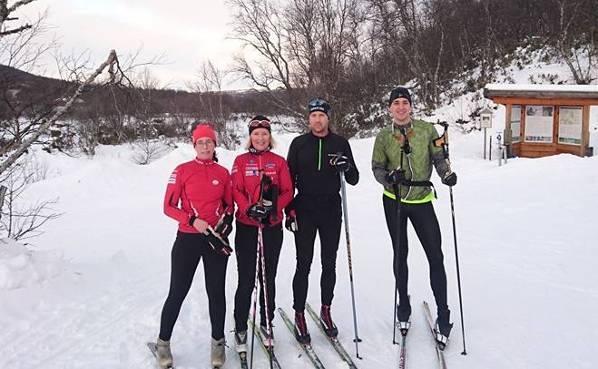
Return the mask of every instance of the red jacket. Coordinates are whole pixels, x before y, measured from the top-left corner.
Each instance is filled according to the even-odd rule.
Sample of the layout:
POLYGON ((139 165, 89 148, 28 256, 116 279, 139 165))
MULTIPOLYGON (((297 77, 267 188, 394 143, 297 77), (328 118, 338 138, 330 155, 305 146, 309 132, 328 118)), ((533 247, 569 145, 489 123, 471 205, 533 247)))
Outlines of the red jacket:
POLYGON ((189 220, 192 215, 204 220, 214 227, 223 213, 233 213, 234 207, 232 199, 232 193, 230 176, 228 170, 213 161, 202 161, 196 158, 195 160, 181 164, 173 171, 169 179, 164 200, 164 213, 179 222, 179 231, 187 233, 198 233, 196 229, 189 225, 189 220))
POLYGON ((269 151, 255 154, 250 152, 240 155, 235 159, 231 173, 233 188, 233 198, 238 207, 236 215, 237 220, 242 223, 248 225, 258 226, 260 224, 253 220, 246 215, 248 208, 259 200, 260 194, 260 187, 261 173, 270 177, 272 181, 272 185, 277 185, 279 191, 275 222, 270 216, 270 224, 272 225, 281 223, 283 219, 282 211, 291 201, 293 197, 293 191, 289 168, 284 158, 269 151))

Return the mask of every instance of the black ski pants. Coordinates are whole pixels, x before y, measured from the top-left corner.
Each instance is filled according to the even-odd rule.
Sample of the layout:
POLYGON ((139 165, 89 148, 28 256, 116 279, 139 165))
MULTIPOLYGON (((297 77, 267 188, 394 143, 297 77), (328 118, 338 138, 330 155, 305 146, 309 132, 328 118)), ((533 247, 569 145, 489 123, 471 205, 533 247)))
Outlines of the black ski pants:
MULTIPOLYGON (((235 305, 234 309, 235 327, 237 331, 247 331, 247 324, 253 292, 255 287, 256 265, 258 238, 258 227, 236 222, 235 247, 235 252, 237 260, 238 278, 238 283, 235 295, 235 305)), ((274 317, 275 307, 275 282, 278 264, 283 238, 282 225, 278 224, 271 227, 264 227, 262 233, 266 274, 266 287, 268 306, 268 317, 271 323, 274 317)), ((260 324, 267 325, 266 310, 264 304, 264 296, 261 263, 258 272, 260 296, 260 324)))
POLYGON ((162 310, 159 338, 163 340, 169 341, 183 302, 191 286, 195 272, 200 261, 203 257, 205 285, 208 297, 212 338, 217 340, 224 337, 224 329, 226 308, 225 293, 225 279, 228 257, 220 255, 212 249, 204 235, 178 232, 171 253, 171 272, 169 293, 162 310))
POLYGON ((408 251, 407 220, 410 220, 419 239, 424 249, 429 265, 430 282, 439 313, 444 313, 448 312, 447 297, 447 280, 443 260, 443 255, 441 247, 441 234, 437 218, 435 214, 432 202, 421 204, 401 204, 400 217, 397 222, 397 201, 383 195, 383 203, 388 230, 391 236, 394 253, 394 259, 393 266, 396 283, 399 295, 399 303, 403 309, 406 301, 409 307, 408 292, 408 270, 407 259, 408 251))
POLYGON ((305 307, 308 289, 308 282, 310 270, 313 259, 316 233, 319 233, 321 248, 321 263, 322 271, 320 281, 321 304, 329 306, 332 302, 336 280, 336 261, 341 229, 342 216, 341 199, 339 194, 320 196, 298 196, 295 200, 298 230, 295 234, 296 256, 296 269, 293 281, 294 304, 293 308, 297 311, 303 311, 305 307))

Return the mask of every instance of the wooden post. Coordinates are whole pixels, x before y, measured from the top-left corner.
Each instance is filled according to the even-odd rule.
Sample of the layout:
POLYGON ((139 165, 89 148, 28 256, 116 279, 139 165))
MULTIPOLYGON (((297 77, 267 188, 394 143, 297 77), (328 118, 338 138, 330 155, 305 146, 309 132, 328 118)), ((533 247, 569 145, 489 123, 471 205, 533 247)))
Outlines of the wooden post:
POLYGON ((584 105, 582 109, 582 140, 580 150, 580 156, 585 156, 589 146, 589 131, 590 109, 590 105, 584 105))
POLYGON ((511 155, 510 150, 512 143, 512 132, 511 128, 512 116, 512 104, 507 104, 506 108, 505 125, 505 129, 503 133, 503 143, 505 147, 506 156, 507 156, 511 155))
POLYGON ((487 143, 487 128, 485 127, 483 128, 484 132, 484 138, 483 153, 483 157, 484 161, 486 159, 487 143))

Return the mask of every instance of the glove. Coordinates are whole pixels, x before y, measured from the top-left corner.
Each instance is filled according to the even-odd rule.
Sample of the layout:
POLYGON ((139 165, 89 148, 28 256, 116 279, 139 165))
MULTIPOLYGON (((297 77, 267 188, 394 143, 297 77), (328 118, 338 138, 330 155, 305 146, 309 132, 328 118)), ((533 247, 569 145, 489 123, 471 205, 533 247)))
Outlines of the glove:
POLYGON ((442 183, 448 186, 452 186, 456 185, 457 181, 457 177, 456 173, 452 172, 451 172, 447 174, 441 179, 442 183))
POLYGON ((298 231, 298 223, 296 217, 295 211, 291 211, 291 212, 287 214, 285 221, 285 228, 290 231, 294 233, 298 231))
POLYGON ((338 154, 329 154, 330 160, 329 159, 329 164, 335 168, 338 172, 345 172, 350 169, 351 165, 351 164, 347 156, 346 156, 341 153, 336 153, 338 154))
POLYGON ((272 210, 272 207, 268 207, 263 205, 257 204, 253 204, 247 211, 247 215, 252 219, 256 221, 260 222, 267 218, 272 210))
POLYGON ((396 169, 398 170, 393 170, 386 175, 386 181, 391 184, 394 185, 398 184, 402 182, 406 179, 405 176, 405 171, 401 169, 396 169))
POLYGON ((227 238, 230 234, 232 231, 232 226, 233 216, 232 214, 228 214, 224 213, 220 218, 215 228, 215 232, 222 236, 223 238, 227 238))
POLYGON ((233 251, 228 242, 228 239, 225 237, 221 237, 216 231, 209 227, 206 234, 208 242, 214 251, 221 255, 226 256, 230 256, 233 251))

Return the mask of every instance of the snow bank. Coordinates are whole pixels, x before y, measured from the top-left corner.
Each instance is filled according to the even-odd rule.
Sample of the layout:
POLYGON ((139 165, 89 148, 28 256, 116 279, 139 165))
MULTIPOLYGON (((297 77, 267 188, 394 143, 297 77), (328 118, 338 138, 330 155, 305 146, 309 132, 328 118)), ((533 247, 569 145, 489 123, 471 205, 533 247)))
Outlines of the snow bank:
POLYGON ((26 287, 36 283, 40 283, 56 276, 60 274, 63 269, 64 262, 61 253, 54 251, 35 251, 27 249, 25 246, 10 239, 0 239, 0 289, 16 289, 26 287))

